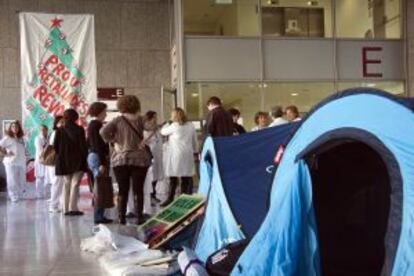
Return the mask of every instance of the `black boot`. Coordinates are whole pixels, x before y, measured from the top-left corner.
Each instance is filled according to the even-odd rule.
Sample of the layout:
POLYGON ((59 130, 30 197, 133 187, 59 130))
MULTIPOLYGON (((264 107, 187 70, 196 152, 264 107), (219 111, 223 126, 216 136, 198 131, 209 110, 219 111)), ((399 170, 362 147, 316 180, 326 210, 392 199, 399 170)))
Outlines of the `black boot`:
POLYGON ((126 207, 128 198, 126 196, 126 198, 120 195, 118 195, 118 212, 119 224, 121 224, 125 225, 126 223, 126 207))
POLYGON ((153 190, 151 194, 151 205, 154 206, 156 205, 154 204, 157 204, 161 202, 156 196, 156 187, 157 181, 153 181, 152 184, 153 190))
POLYGON ((134 199, 135 215, 137 219, 137 220, 136 224, 138 225, 143 223, 144 222, 143 209, 143 198, 139 198, 141 197, 137 195, 134 195, 134 199))
POLYGON ((164 207, 168 205, 172 202, 173 202, 176 190, 178 183, 178 178, 170 178, 170 188, 169 195, 167 200, 161 204, 159 205, 162 207, 164 207))

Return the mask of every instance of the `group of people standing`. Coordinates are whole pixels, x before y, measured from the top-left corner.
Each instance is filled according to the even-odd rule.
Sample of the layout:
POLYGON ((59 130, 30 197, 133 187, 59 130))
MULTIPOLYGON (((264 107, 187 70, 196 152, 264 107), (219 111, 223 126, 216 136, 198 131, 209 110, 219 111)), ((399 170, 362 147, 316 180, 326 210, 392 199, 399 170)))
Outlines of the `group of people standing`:
MULTIPOLYGON (((79 189, 80 183, 86 172, 94 185, 99 185, 98 178, 108 176, 112 172, 118 184, 119 190, 117 202, 119 223, 125 225, 128 198, 131 189, 134 206, 134 216, 139 224, 145 221, 143 213, 144 193, 144 184, 150 167, 153 189, 152 198, 156 199, 155 187, 158 181, 168 176, 170 184, 170 189, 167 200, 160 205, 165 206, 173 201, 179 181, 181 181, 181 192, 191 194, 193 191, 192 177, 195 173, 194 157, 199 153, 196 131, 192 123, 188 121, 184 110, 177 108, 173 110, 170 121, 166 122, 161 128, 158 124, 156 111, 149 111, 142 117, 140 113, 141 107, 139 99, 134 96, 123 96, 117 100, 117 107, 121 115, 104 124, 107 114, 107 105, 99 101, 90 105, 89 114, 91 118, 86 131, 76 123, 80 115, 73 109, 64 110, 63 116, 57 116, 54 121, 53 132, 49 135, 47 126, 40 126, 40 133, 35 142, 36 154, 35 165, 36 185, 39 198, 44 198, 47 193, 46 186, 51 184, 49 212, 62 212, 67 216, 78 216, 84 214, 78 209, 79 189), (56 157, 52 167, 41 164, 40 157, 49 145, 53 146, 56 157), (166 147, 162 142, 167 140, 166 147)), ((22 184, 26 182, 25 178, 26 162, 26 151, 21 124, 17 121, 12 123, 7 134, 0 142, 0 146, 4 153, 3 161, 6 167, 8 194, 13 203, 22 198, 22 184)), ((113 221, 105 217, 105 209, 95 205, 94 216, 95 223, 109 223, 113 221)))
MULTIPOLYGON (((126 224, 128 198, 132 196, 134 208, 133 214, 139 225, 145 221, 143 212, 144 198, 144 183, 149 176, 152 183, 151 199, 160 203, 156 196, 156 186, 158 181, 168 178, 170 187, 167 199, 161 206, 168 206, 173 200, 180 182, 182 193, 193 194, 193 177, 195 173, 195 162, 198 158, 199 149, 196 131, 192 123, 188 121, 185 111, 176 107, 172 112, 170 120, 161 125, 158 124, 156 111, 149 111, 142 117, 139 98, 129 95, 118 98, 117 107, 121 115, 106 123, 107 105, 101 102, 91 104, 88 112, 91 119, 86 130, 77 124, 79 116, 76 110, 70 108, 64 111, 63 115, 55 117, 50 136, 46 125, 40 126, 40 133, 35 142, 36 155, 35 162, 36 190, 39 198, 47 197, 49 184, 50 186, 49 212, 62 212, 67 216, 78 216, 84 213, 78 209, 79 189, 80 183, 86 172, 90 183, 100 186, 99 179, 114 175, 119 188, 117 203, 119 224, 126 224), (48 166, 41 163, 41 156, 50 145, 53 149, 55 154, 54 162, 48 166)), ((6 168, 8 195, 13 203, 22 198, 22 186, 25 182, 26 154, 23 130, 19 122, 15 121, 10 126, 5 137, 0 142, 0 151, 4 156, 3 162, 6 168)), ((240 117, 240 112, 233 108, 228 111, 223 108, 219 97, 211 97, 207 102, 208 113, 203 127, 202 140, 208 136, 217 137, 243 134, 246 130, 237 122, 240 117)), ((270 111, 274 121, 269 123, 268 113, 259 112, 255 118, 257 126, 254 130, 258 130, 268 126, 274 126, 289 122, 282 118, 284 114, 281 107, 277 106, 270 111)), ((105 217, 105 209, 95 203, 94 210, 94 223, 109 223, 113 221, 105 217)), ((300 120, 297 107, 291 106, 286 109, 287 119, 291 121, 300 120)))
POLYGON ((256 125, 251 131, 255 131, 263 129, 268 127, 272 127, 282 125, 291 122, 296 122, 301 120, 298 108, 293 105, 289 105, 291 106, 286 107, 285 112, 281 106, 276 106, 272 107, 270 113, 260 111, 255 114, 254 121, 256 125), (285 114, 285 119, 284 117, 285 114))

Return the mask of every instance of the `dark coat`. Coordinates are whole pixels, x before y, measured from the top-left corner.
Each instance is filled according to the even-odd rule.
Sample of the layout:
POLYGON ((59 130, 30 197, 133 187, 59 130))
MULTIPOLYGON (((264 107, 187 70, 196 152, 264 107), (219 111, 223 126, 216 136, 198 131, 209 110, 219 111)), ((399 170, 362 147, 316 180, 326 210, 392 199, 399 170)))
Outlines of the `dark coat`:
POLYGON ((56 175, 69 175, 80 171, 87 172, 87 156, 88 152, 84 129, 78 125, 74 124, 67 123, 65 126, 56 130, 56 135, 54 141, 54 146, 56 153, 56 175))
POLYGON ((232 136, 233 134, 233 123, 231 114, 223 108, 219 106, 209 112, 206 117, 206 122, 204 126, 203 133, 203 140, 209 135, 213 136, 211 137, 232 136))
POLYGON ((99 158, 99 164, 102 165, 106 165, 109 160, 109 148, 108 144, 105 143, 100 134, 100 129, 101 129, 103 125, 100 121, 96 120, 92 120, 89 124, 87 128, 87 141, 88 147, 90 151, 95 153, 98 154, 99 158))
POLYGON ((234 135, 238 135, 246 133, 246 131, 243 126, 237 123, 233 123, 233 133, 234 135))

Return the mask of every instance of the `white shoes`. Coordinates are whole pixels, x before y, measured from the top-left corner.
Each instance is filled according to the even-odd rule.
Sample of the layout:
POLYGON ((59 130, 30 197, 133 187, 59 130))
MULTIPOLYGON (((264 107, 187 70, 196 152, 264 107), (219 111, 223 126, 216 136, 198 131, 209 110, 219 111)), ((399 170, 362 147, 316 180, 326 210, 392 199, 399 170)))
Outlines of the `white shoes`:
POLYGON ((52 213, 58 213, 62 212, 60 209, 56 208, 49 208, 49 212, 52 213))

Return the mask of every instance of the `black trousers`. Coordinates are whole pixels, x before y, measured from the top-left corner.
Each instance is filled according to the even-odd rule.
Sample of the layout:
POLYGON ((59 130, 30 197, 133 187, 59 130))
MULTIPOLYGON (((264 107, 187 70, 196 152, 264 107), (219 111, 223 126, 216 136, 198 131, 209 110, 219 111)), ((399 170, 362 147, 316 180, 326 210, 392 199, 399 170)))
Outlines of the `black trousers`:
MULTIPOLYGON (((192 177, 181 177, 181 193, 188 194, 192 194, 193 192, 193 184, 192 177)), ((170 198, 168 199, 174 199, 175 192, 178 185, 178 183, 179 177, 170 177, 170 195, 169 193, 170 198)))
POLYGON ((149 167, 142 167, 126 165, 124 166, 118 166, 113 168, 114 174, 119 186, 118 205, 119 217, 121 221, 125 219, 129 192, 131 180, 132 180, 132 187, 133 191, 134 199, 135 214, 139 220, 143 217, 144 191, 144 184, 148 168, 149 167))

